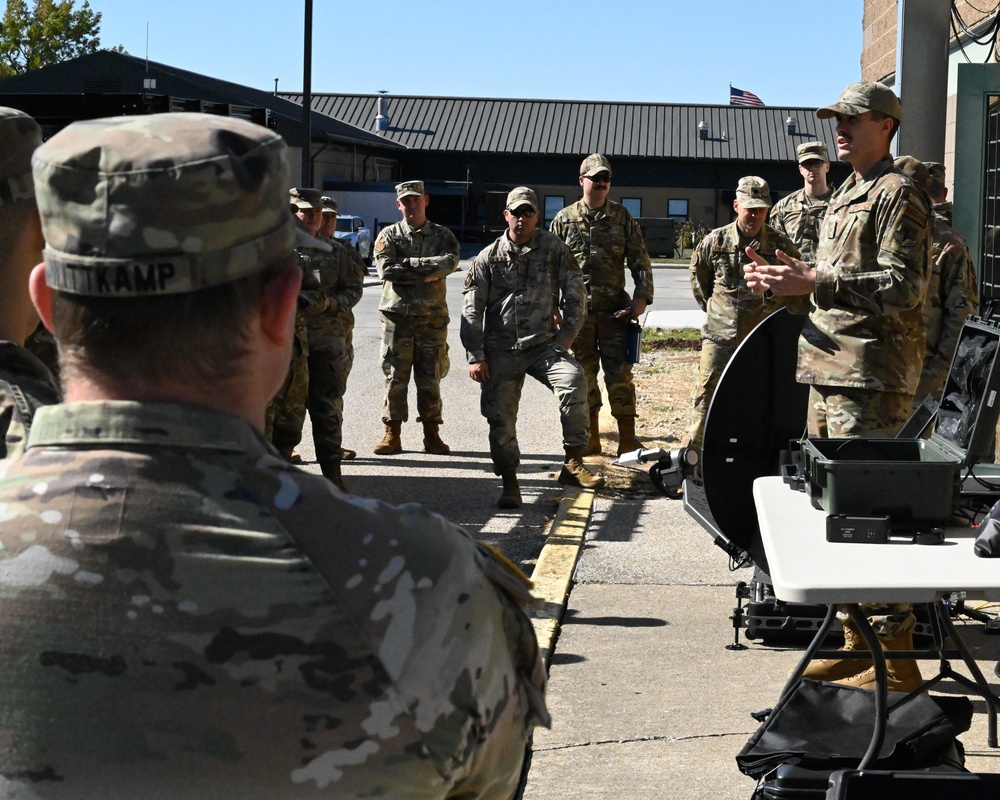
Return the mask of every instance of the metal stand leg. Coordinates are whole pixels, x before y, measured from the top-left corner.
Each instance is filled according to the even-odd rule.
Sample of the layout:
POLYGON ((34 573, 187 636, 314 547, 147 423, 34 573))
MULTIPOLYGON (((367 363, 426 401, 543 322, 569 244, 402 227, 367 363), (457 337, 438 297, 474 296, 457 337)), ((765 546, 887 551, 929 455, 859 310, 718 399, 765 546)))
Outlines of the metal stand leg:
POLYGON ((984 698, 986 702, 988 721, 988 745, 993 748, 998 747, 997 726, 997 710, 1000 700, 991 690, 970 652, 951 621, 948 610, 941 600, 935 606, 936 617, 939 621, 943 630, 951 640, 973 677, 971 681, 965 676, 955 672, 947 661, 942 660, 941 673, 973 690, 984 698))
POLYGON ((797 686, 805 670, 825 640, 836 614, 836 605, 830 605, 826 615, 816 634, 787 681, 780 695, 778 704, 797 686))

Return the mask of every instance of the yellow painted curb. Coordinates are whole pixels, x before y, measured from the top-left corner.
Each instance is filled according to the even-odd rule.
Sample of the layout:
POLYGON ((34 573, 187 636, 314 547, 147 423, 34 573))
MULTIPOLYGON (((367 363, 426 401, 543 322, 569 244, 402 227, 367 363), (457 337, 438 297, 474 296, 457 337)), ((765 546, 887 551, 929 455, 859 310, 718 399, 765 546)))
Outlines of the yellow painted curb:
POLYGON ((541 608, 529 610, 542 656, 548 666, 571 587, 573 574, 582 549, 593 506, 594 491, 585 489, 566 489, 531 577, 534 584, 534 594, 544 602, 541 608))

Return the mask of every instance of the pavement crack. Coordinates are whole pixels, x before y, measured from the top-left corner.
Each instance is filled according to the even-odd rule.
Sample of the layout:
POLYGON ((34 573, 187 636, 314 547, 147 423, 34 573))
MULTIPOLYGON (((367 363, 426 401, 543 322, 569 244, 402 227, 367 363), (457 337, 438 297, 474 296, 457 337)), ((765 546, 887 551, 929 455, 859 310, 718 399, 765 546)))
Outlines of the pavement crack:
POLYGON ((680 736, 652 735, 621 739, 596 740, 592 741, 546 746, 533 746, 533 752, 548 752, 594 746, 620 744, 662 741, 677 742, 730 737, 746 737, 751 735, 753 731, 743 732, 699 734, 680 736))

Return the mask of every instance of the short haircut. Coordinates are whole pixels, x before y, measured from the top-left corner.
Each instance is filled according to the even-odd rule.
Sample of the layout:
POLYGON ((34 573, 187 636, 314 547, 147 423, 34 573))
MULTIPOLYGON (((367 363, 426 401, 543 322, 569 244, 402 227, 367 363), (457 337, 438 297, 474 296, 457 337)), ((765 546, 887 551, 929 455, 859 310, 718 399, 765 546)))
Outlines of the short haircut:
POLYGON ((288 259, 260 272, 229 282, 192 292, 150 297, 105 297, 76 295, 55 291, 52 309, 52 324, 58 345, 60 369, 122 384, 138 381, 156 384, 193 381, 205 385, 228 381, 239 373, 242 360, 249 351, 249 324, 259 306, 262 290, 283 268, 296 262, 291 252, 288 259))
POLYGON ((886 119, 890 119, 894 122, 890 132, 889 142, 891 142, 899 128, 900 121, 880 111, 873 110, 869 112, 872 116, 871 118, 876 121, 881 121, 886 119))
MULTIPOLYGON (((38 225, 37 218, 37 208, 33 199, 28 199, 0 205, 0 266, 4 265, 8 254, 13 251, 26 228, 30 225, 38 225)), ((24 290, 28 290, 25 285, 24 290)))

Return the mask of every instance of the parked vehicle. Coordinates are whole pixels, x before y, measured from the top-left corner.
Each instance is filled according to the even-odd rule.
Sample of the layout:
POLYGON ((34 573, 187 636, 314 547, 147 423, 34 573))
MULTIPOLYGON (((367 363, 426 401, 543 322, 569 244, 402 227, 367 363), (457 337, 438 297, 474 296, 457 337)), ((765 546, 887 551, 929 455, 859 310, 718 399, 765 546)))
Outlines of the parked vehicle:
POLYGON ((335 237, 350 244, 369 265, 371 258, 372 234, 370 229, 366 227, 364 220, 357 216, 349 215, 338 215, 335 233, 335 237))

